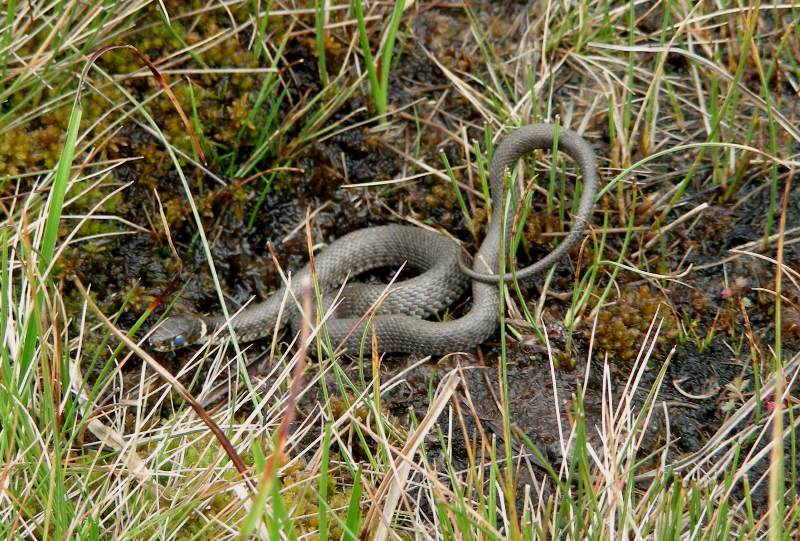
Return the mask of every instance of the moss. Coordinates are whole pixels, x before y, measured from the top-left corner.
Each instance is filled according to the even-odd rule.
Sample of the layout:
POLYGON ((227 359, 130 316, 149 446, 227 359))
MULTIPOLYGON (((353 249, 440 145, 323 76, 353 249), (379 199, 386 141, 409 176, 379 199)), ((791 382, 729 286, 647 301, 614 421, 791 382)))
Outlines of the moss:
POLYGON ((28 126, 18 127, 0 134, 0 176, 9 175, 13 176, 38 170, 51 169, 56 165, 61 151, 64 131, 57 125, 51 124, 45 124, 32 129, 28 126))
POLYGON ((147 289, 137 280, 130 280, 126 283, 121 296, 126 299, 125 312, 131 313, 137 315, 143 313, 150 304, 154 301, 155 297, 148 293, 147 289))
MULTIPOLYGON (((667 303, 655 295, 648 286, 643 285, 637 288, 629 287, 624 290, 617 302, 603 307, 598 315, 598 322, 594 339, 596 353, 600 356, 608 355, 609 359, 626 363, 636 358, 652 321, 656 314, 663 319, 657 343, 659 348, 666 348, 675 342, 679 335, 679 327, 671 309, 667 303)), ((590 325, 586 330, 587 338, 592 330, 590 325)))
MULTIPOLYGON (((330 405, 333 416, 337 418, 344 416, 348 409, 348 403, 352 403, 357 398, 352 395, 348 395, 348 402, 346 402, 340 397, 335 395, 330 397, 329 405, 330 405)), ((362 403, 355 408, 352 412, 352 416, 363 423, 366 423, 369 417, 370 409, 367 405, 362 403)))

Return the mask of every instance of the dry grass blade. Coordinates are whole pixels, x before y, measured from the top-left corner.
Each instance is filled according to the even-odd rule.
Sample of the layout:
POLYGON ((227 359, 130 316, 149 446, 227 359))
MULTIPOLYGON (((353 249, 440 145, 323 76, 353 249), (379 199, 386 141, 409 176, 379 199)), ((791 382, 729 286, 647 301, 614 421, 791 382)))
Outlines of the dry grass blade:
POLYGON ((777 247, 777 260, 775 280, 775 364, 773 377, 775 384, 775 388, 772 402, 773 406, 772 419, 772 449, 770 455, 769 490, 769 500, 770 508, 769 512, 770 540, 777 540, 783 537, 784 494, 785 490, 784 450, 783 441, 785 436, 784 431, 784 391, 786 387, 785 374, 783 364, 783 353, 781 315, 782 311, 782 273, 784 258, 784 245, 787 214, 787 210, 794 172, 792 170, 784 186, 779 224, 779 235, 777 247))
POLYGON ((651 53, 671 53, 683 55, 711 70, 719 76, 732 83, 736 84, 739 90, 746 95, 755 103, 757 107, 765 111, 769 110, 781 127, 797 141, 800 141, 800 131, 793 122, 785 117, 782 113, 766 102, 745 85, 738 81, 725 69, 706 58, 698 54, 679 47, 641 46, 608 46, 604 44, 592 42, 588 45, 601 49, 606 48, 621 51, 651 53))
MULTIPOLYGON (((302 299, 302 325, 299 331, 299 347, 295 357, 294 370, 291 377, 290 390, 285 412, 278 430, 278 439, 276 447, 276 452, 270 460, 264 474, 265 479, 273 475, 274 461, 277 455, 279 463, 283 461, 286 442, 289 435, 288 431, 295 417, 295 407, 297 399, 303 386, 303 375, 305 367, 305 361, 310 339, 312 326, 310 318, 311 316, 314 296, 312 289, 306 289, 302 299)), ((316 269, 314 264, 311 225, 311 213, 306 213, 305 226, 307 249, 311 258, 310 264, 312 269, 312 283, 317 283, 316 269)))
POLYGON ((207 164, 207 160, 201 146, 199 139, 196 134, 192 125, 171 88, 157 68, 147 57, 133 45, 125 44, 121 45, 108 45, 100 47, 90 56, 81 78, 81 80, 85 79, 85 75, 97 59, 106 52, 117 49, 126 49, 132 51, 150 70, 153 76, 169 98, 179 115, 184 125, 192 140, 195 151, 200 158, 203 164, 207 164))
MULTIPOLYGON (((134 449, 130 448, 130 444, 126 442, 120 433, 110 428, 96 418, 91 418, 88 423, 87 427, 90 432, 96 436, 102 445, 107 445, 119 452, 122 459, 133 475, 141 482, 150 483, 153 478, 153 473, 134 449)), ((75 387, 80 396, 80 400, 84 402, 88 399, 83 378, 78 363, 72 362, 69 367, 71 384, 75 387)))
POLYGON ((456 372, 451 372, 441 382, 436 396, 430 405, 429 410, 416 429, 409 437, 405 445, 394 460, 392 467, 373 496, 373 504, 366 518, 362 532, 362 538, 368 534, 374 532, 373 540, 382 541, 388 538, 393 517, 401 495, 404 490, 410 474, 414 456, 427 435, 434 427, 436 422, 458 386, 459 379, 456 372))
POLYGON ((246 465, 227 437, 217 424, 194 398, 185 386, 178 380, 156 360, 114 325, 97 306, 91 298, 87 290, 77 277, 74 282, 90 309, 110 332, 143 360, 161 377, 171 385, 178 393, 193 409, 215 436, 234 465, 250 488, 255 488, 246 465))

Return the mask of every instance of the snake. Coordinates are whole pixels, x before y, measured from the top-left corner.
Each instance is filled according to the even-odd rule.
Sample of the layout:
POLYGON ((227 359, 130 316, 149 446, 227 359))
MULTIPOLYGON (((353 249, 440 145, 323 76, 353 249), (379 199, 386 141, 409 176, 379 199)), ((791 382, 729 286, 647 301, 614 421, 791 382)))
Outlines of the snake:
POLYGON ((331 344, 349 352, 369 351, 374 337, 380 352, 437 355, 467 350, 484 342, 497 330, 500 317, 500 283, 528 278, 552 266, 582 239, 585 228, 590 223, 599 181, 597 161, 591 145, 575 131, 552 124, 531 124, 514 129, 496 146, 489 171, 491 210, 486 234, 471 265, 465 261, 459 243, 443 234, 416 226, 395 224, 369 227, 349 233, 334 240, 265 301, 248 305, 227 319, 222 315, 181 314, 164 318, 149 335, 149 345, 159 351, 169 351, 187 346, 219 343, 235 331, 238 341, 246 342, 265 337, 289 324, 296 333, 303 322, 300 300, 316 291, 324 292, 326 299, 318 314, 326 313, 327 336, 331 344), (500 274, 501 254, 506 253, 514 220, 508 218, 510 205, 506 203, 506 179, 520 158, 537 149, 563 151, 576 163, 583 177, 583 187, 570 230, 552 251, 531 265, 508 273, 500 274), (378 268, 396 268, 405 264, 420 272, 414 277, 385 284, 349 282, 350 278, 378 268), (441 313, 462 297, 469 286, 471 290, 471 303, 464 314, 454 318, 441 317, 441 313))

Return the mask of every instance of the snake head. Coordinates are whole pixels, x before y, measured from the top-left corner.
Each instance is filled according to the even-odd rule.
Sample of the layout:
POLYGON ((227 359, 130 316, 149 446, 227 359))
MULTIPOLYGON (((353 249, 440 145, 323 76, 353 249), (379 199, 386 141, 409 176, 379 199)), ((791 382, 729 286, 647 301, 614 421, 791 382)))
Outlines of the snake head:
POLYGON ((201 317, 188 315, 189 316, 174 316, 164 319, 151 335, 149 339, 149 344, 158 351, 170 351, 201 342, 206 337, 207 331, 207 325, 201 317))

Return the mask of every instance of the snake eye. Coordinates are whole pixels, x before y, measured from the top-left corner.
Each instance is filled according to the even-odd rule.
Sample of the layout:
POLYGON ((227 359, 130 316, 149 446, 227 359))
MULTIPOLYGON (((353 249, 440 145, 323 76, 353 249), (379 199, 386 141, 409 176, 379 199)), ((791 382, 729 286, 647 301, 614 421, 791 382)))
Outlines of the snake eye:
POLYGON ((173 345, 176 347, 183 347, 186 343, 186 339, 184 335, 178 335, 173 338, 173 345))

